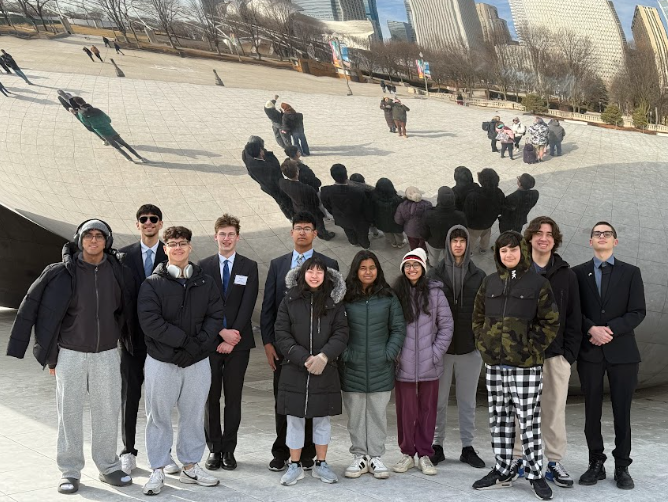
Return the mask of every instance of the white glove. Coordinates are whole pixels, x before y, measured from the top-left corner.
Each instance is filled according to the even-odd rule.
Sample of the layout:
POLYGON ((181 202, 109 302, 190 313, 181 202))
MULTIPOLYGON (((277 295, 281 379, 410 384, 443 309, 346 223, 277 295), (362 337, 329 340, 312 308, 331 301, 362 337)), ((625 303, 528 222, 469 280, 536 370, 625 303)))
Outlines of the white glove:
POLYGON ((318 375, 322 374, 327 364, 328 360, 327 356, 320 352, 319 354, 310 358, 305 364, 305 365, 310 374, 318 375))

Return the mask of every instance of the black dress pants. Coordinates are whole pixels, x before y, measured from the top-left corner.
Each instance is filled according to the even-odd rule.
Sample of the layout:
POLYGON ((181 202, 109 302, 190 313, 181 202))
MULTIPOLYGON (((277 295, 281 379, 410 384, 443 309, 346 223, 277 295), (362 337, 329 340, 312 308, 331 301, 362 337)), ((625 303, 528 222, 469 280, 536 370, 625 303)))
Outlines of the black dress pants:
POLYGON ((217 352, 209 357, 211 369, 211 384, 205 410, 205 433, 208 449, 213 453, 235 452, 237 444, 238 431, 241 420, 242 390, 249 359, 250 350, 238 351, 234 350, 229 354, 221 354, 217 352), (224 411, 223 424, 221 430, 221 414, 220 403, 221 393, 224 393, 224 411))
MULTIPOLYGON (((290 450, 286 444, 287 422, 287 416, 277 413, 277 399, 279 383, 283 360, 283 356, 279 354, 279 359, 276 363, 276 369, 273 376, 273 386, 275 401, 275 409, 276 439, 272 446, 272 454, 274 458, 278 458, 282 460, 286 460, 290 459, 290 450)), ((312 418, 307 418, 305 425, 305 440, 304 447, 301 454, 301 461, 308 460, 312 460, 316 455, 312 432, 313 422, 312 418)))
POLYGON ((362 221, 353 227, 342 227, 350 244, 355 245, 359 245, 365 249, 369 249, 370 243, 368 235, 370 224, 366 222, 362 221))
POLYGON ((612 453, 615 459, 615 467, 628 467, 632 461, 630 457, 631 447, 631 405, 635 389, 637 385, 639 363, 613 365, 605 361, 597 363, 579 360, 577 366, 585 401, 585 434, 588 446, 590 462, 596 460, 607 460, 604 451, 604 445, 601 428, 604 376, 607 372, 614 420, 615 442, 615 448, 612 453))
POLYGON ((144 379, 144 365, 146 357, 146 349, 143 347, 134 349, 135 355, 132 354, 121 344, 121 365, 122 387, 121 391, 122 399, 121 419, 122 423, 122 439, 124 448, 121 454, 130 453, 137 455, 137 451, 135 446, 137 417, 141 395, 141 390, 144 379))

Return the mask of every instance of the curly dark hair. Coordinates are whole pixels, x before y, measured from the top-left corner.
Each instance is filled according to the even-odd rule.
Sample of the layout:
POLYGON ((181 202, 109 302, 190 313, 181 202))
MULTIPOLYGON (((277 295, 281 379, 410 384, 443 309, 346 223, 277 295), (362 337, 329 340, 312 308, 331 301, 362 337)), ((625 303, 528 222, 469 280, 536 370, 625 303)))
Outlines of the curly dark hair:
POLYGON ((181 238, 191 242, 192 236, 192 231, 185 227, 181 226, 172 226, 164 230, 163 235, 163 241, 166 242, 171 239, 177 239, 181 238))
POLYGON ((563 242, 563 236, 557 223, 551 218, 547 216, 539 216, 531 220, 524 232, 524 238, 530 246, 531 244, 531 239, 535 233, 540 230, 541 225, 546 224, 550 225, 552 229, 552 234, 554 241, 553 253, 555 252, 563 242))
POLYGON ((313 300, 314 318, 318 318, 322 316, 326 315, 326 303, 334 287, 334 282, 327 272, 327 266, 323 259, 317 256, 313 256, 304 262, 299 271, 297 278, 297 289, 299 294, 304 297, 308 298, 308 296, 313 295, 313 300), (325 272, 324 282, 315 290, 312 290, 306 281, 305 276, 306 272, 312 269, 317 269, 325 272))
POLYGON ((355 256, 351 264, 349 272, 346 278, 346 294, 343 302, 349 303, 368 298, 374 295, 383 296, 392 296, 393 292, 386 280, 380 263, 376 255, 372 252, 368 250, 361 250, 355 256), (358 277, 358 273, 361 263, 369 259, 373 260, 377 270, 377 277, 369 291, 365 293, 363 289, 362 284, 358 277))
POLYGON ((419 316, 421 311, 428 315, 430 314, 429 303, 429 280, 426 276, 426 270, 421 266, 423 272, 414 287, 406 276, 402 268, 402 273, 397 279, 394 284, 393 289, 401 304, 406 324, 414 322, 419 316))

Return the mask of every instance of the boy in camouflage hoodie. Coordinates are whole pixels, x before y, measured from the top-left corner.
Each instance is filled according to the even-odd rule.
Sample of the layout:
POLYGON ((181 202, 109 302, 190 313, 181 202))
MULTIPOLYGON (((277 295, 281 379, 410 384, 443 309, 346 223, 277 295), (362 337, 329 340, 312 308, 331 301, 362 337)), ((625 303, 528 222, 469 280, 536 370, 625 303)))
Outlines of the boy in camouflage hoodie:
POLYGON ((497 273, 485 277, 476 297, 472 321, 476 345, 485 363, 492 444, 497 463, 490 473, 473 484, 473 488, 480 490, 511 486, 516 474, 512 470, 512 453, 515 436, 515 419, 519 425, 526 466, 526 475, 539 499, 552 499, 552 493, 542 473, 543 450, 540 429, 540 399, 542 388, 542 368, 545 350, 556 336, 559 326, 559 315, 549 281, 532 270, 529 246, 518 232, 510 231, 501 234, 494 245, 497 273))

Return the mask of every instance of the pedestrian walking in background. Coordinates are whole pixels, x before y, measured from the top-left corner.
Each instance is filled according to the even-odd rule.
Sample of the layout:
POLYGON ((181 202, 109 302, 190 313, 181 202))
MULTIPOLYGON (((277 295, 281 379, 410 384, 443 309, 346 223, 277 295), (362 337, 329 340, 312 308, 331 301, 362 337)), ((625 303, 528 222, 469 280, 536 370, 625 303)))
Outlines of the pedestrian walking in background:
POLYGON ((505 199, 503 192, 498 188, 499 180, 498 174, 492 168, 486 168, 478 173, 478 180, 480 187, 472 191, 467 195, 464 208, 470 240, 470 246, 472 250, 478 249, 481 254, 485 253, 489 247, 491 232, 491 228, 501 213, 505 199))
POLYGON ((381 79, 380 86, 384 94, 386 93, 387 86, 385 81, 381 79))
POLYGON ((92 52, 87 48, 89 47, 84 46, 82 49, 90 59, 93 62, 95 62, 92 52))
POLYGON ((549 129, 541 117, 536 117, 533 124, 528 129, 529 139, 530 143, 534 146, 538 162, 541 162, 546 152, 546 149, 548 142, 549 129))
POLYGON ((273 99, 266 102, 264 109, 266 115, 271 120, 274 137, 280 148, 284 149, 291 144, 291 139, 286 135, 282 135, 281 132, 283 117, 283 112, 275 108, 276 102, 279 96, 275 95, 273 99))
POLYGON ((464 210, 464 202, 469 192, 470 192, 480 186, 473 179, 472 172, 466 166, 458 166, 454 172, 454 177, 455 185, 452 189, 455 195, 455 206, 457 210, 462 211, 464 210))
POLYGON ((445 460, 444 445, 446 434, 446 416, 453 374, 455 378, 457 407, 459 422, 459 433, 462 446, 460 461, 466 463, 475 468, 484 468, 485 464, 473 447, 475 432, 476 395, 482 364, 480 353, 476 348, 472 327, 472 319, 475 297, 486 274, 471 261, 469 233, 464 226, 456 225, 450 229, 446 238, 445 257, 429 272, 429 278, 440 281, 454 320, 453 338, 443 359, 444 371, 439 383, 437 415, 433 444, 434 454, 431 459, 434 466, 445 460))
POLYGON ((0 58, 0 68, 2 68, 7 74, 11 74, 11 72, 9 68, 2 57, 1 55, 0 58))
POLYGON ((102 37, 102 38, 104 45, 104 46, 109 48, 111 47, 110 40, 105 36, 102 37))
POLYGON ((518 189, 510 195, 506 196, 499 220, 499 231, 504 232, 509 230, 513 230, 521 233, 523 225, 527 223, 527 218, 530 211, 536 204, 539 198, 539 192, 533 189, 535 185, 535 181, 534 177, 527 173, 523 173, 517 180, 518 189))
POLYGON ((426 242, 427 249, 429 254, 429 263, 431 267, 435 267, 441 260, 446 244, 446 237, 450 228, 455 225, 467 226, 467 220, 464 212, 457 210, 455 206, 455 198, 454 193, 451 188, 444 186, 439 188, 437 198, 437 205, 425 211, 423 218, 422 231, 422 236, 426 242))
POLYGON ((311 476, 328 484, 337 482, 338 478, 326 461, 327 450, 331 437, 331 417, 342 414, 341 384, 337 361, 347 346, 349 334, 345 308, 342 302, 346 291, 345 282, 340 272, 328 266, 320 257, 311 257, 302 266, 291 270, 284 279, 288 291, 279 308, 275 325, 276 344, 285 357, 279 383, 277 412, 287 416, 286 443, 290 450, 290 460, 287 471, 281 478, 281 485, 293 485, 305 475, 300 459, 305 440, 307 418, 313 419, 312 438, 317 453, 311 476))
POLYGON ((12 94, 0 81, 0 92, 7 97, 8 97, 8 94, 12 94))
POLYGON ((403 230, 407 237, 411 251, 419 247, 426 251, 426 243, 422 236, 423 216, 425 212, 432 207, 431 201, 422 200, 422 192, 416 187, 411 186, 406 189, 404 199, 397 208, 395 215, 395 222, 403 226, 403 230))
POLYGON ((402 203, 402 198, 398 194, 391 180, 387 178, 381 178, 377 181, 375 189, 371 193, 371 200, 373 211, 373 221, 376 228, 383 232, 388 243, 394 248, 402 248, 406 243, 403 233, 403 225, 399 224, 395 222, 395 216, 398 206, 402 203))
POLYGON ((398 129, 399 136, 407 137, 406 131, 407 113, 410 109, 405 105, 403 105, 399 99, 395 98, 394 103, 392 109, 392 115, 397 131, 398 129))
POLYGON ((548 125, 548 134, 549 152, 550 156, 555 156, 555 148, 556 150, 556 156, 562 156, 562 142, 566 134, 564 128, 560 124, 560 122, 556 119, 551 119, 548 125))
POLYGON ((395 362, 401 350, 406 334, 404 317, 400 302, 387 282, 377 256, 372 251, 362 250, 353 258, 346 281, 346 295, 344 300, 349 328, 349 343, 341 358, 343 364, 341 369, 343 402, 348 416, 347 428, 352 442, 350 452, 354 459, 344 472, 347 478, 357 478, 368 472, 378 479, 389 478, 389 470, 380 459, 385 452, 385 443, 387 436, 387 408, 395 380, 395 362))
POLYGON ((34 85, 28 78, 21 69, 16 62, 12 56, 4 50, 0 50, 2 55, 0 57, 6 66, 12 69, 16 75, 20 76, 28 85, 34 85))
POLYGON ((380 102, 380 109, 383 110, 385 119, 391 133, 395 133, 397 129, 393 117, 392 110, 394 105, 392 101, 389 97, 384 97, 380 102))
POLYGON ((299 148, 302 155, 310 155, 309 146, 305 134, 303 119, 303 114, 296 112, 288 103, 282 103, 281 107, 283 111, 282 126, 281 133, 290 135, 292 139, 292 143, 299 148))
POLYGON ((462 94, 460 93, 458 93, 456 97, 456 103, 461 106, 464 106, 464 98, 462 94))
POLYGON ((426 475, 435 475, 437 471, 429 458, 434 455, 432 442, 437 413, 439 382, 444 370, 443 359, 452 339, 454 325, 450 307, 442 289, 443 283, 427 278, 426 252, 418 248, 404 255, 400 267, 401 275, 396 281, 393 288, 401 304, 406 325, 406 336, 397 362, 395 392, 398 439, 402 457, 392 468, 393 472, 403 473, 414 467, 417 453, 417 467, 426 475))
POLYGON ((118 43, 116 39, 113 44, 116 52, 118 54, 124 55, 124 54, 121 49, 120 45, 118 43))
POLYGON ((321 180, 317 177, 312 169, 301 161, 301 153, 298 147, 293 145, 289 145, 284 149, 284 153, 287 155, 289 159, 296 161, 299 165, 299 181, 312 187, 318 192, 322 184, 321 180))
POLYGON ((83 121, 78 112, 82 106, 86 104, 85 100, 80 97, 76 97, 66 91, 58 90, 57 92, 59 101, 66 110, 76 117, 79 122, 90 132, 94 134, 103 141, 105 146, 109 145, 108 141, 104 138, 89 125, 83 121))
POLYGON ((102 63, 103 61, 103 59, 101 57, 99 49, 94 45, 93 44, 90 48, 90 50, 102 63))
POLYGON ((493 117, 489 122, 483 122, 483 130, 487 131, 487 136, 491 141, 491 151, 496 153, 499 151, 497 145, 497 126, 500 122, 500 118, 498 115, 493 117))
POLYGON ((472 324, 477 346, 485 363, 491 438, 496 461, 493 469, 485 476, 474 483, 473 488, 479 490, 512 486, 512 481, 516 475, 513 471, 513 447, 518 423, 526 462, 525 475, 539 499, 548 500, 552 498, 552 492, 543 475, 543 452, 541 436, 541 399, 543 366, 546 350, 555 338, 559 329, 559 313, 549 281, 531 270, 531 257, 528 244, 519 233, 509 231, 501 234, 495 243, 494 254, 497 272, 485 278, 476 296, 472 324))
POLYGON ((526 133, 526 127, 523 125, 518 117, 515 117, 511 126, 514 136, 515 144, 515 148, 519 149, 521 140, 526 133))
POLYGON ((505 158, 505 152, 508 151, 509 153, 510 160, 514 160, 513 156, 514 138, 514 134, 511 128, 502 123, 497 124, 497 140, 501 142, 501 158, 505 158))

